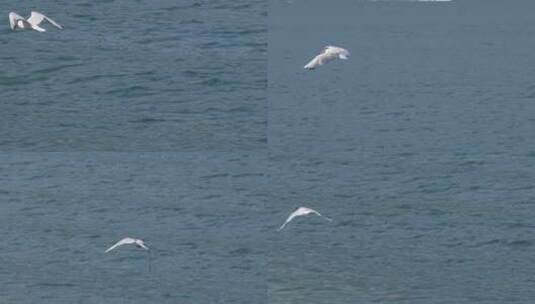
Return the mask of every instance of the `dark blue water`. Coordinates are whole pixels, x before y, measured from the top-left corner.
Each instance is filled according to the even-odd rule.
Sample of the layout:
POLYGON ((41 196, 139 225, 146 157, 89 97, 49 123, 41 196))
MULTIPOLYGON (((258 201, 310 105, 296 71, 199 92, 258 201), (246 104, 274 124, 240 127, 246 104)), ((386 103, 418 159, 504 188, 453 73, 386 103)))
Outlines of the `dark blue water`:
POLYGON ((274 210, 287 210, 300 205, 312 207, 335 219, 332 225, 318 218, 296 222, 285 233, 270 239, 270 270, 268 280, 270 301, 276 303, 531 303, 535 293, 533 221, 535 214, 535 141, 533 134, 535 127, 535 39, 534 3, 525 1, 455 1, 447 3, 396 1, 367 2, 359 1, 294 1, 270 1, 269 16, 269 146, 271 153, 270 177, 274 210), (311 72, 301 68, 327 44, 345 47, 353 53, 350 60, 330 63, 311 72))
POLYGON ((205 1, 197 0, 175 1, 156 1, 142 0, 125 3, 121 1, 50 1, 38 4, 26 0, 1 7, 5 22, 0 32, 0 66, 0 94, 2 119, 0 125, 0 148, 4 151, 186 151, 208 150, 231 151, 265 147, 266 51, 266 4, 262 1, 205 1), (7 17, 11 10, 27 17, 32 9, 43 12, 66 28, 61 31, 51 27, 45 34, 32 31, 11 32, 7 17))

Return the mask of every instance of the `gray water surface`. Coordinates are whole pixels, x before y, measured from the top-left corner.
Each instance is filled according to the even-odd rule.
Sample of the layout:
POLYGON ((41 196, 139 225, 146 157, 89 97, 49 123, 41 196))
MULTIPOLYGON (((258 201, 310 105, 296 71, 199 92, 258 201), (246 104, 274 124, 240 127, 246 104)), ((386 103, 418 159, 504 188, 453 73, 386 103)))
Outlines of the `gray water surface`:
POLYGON ((532 303, 535 281, 533 225, 535 196, 534 172, 535 156, 535 68, 535 39, 534 3, 524 1, 454 1, 446 3, 403 1, 295 1, 270 1, 269 16, 269 113, 268 134, 271 164, 269 177, 273 188, 271 201, 277 211, 303 205, 311 207, 336 220, 332 224, 315 218, 292 222, 284 233, 270 239, 270 268, 268 280, 270 303, 532 303), (327 44, 345 47, 353 53, 349 60, 332 62, 311 72, 301 68, 327 44))
POLYGON ((0 110, 2 117, 0 124, 0 150, 7 151, 190 151, 207 150, 216 151, 252 150, 265 147, 266 137, 265 101, 266 73, 266 3, 262 1, 201 1, 197 0, 175 1, 81 1, 39 2, 24 0, 2 6, 1 14, 6 17, 5 22, 0 30, 0 110), (64 26, 61 31, 52 27, 45 33, 30 31, 11 32, 7 16, 13 10, 26 17, 32 9, 43 12, 64 26))
MULTIPOLYGON (((38 8, 65 25, 65 30, 44 33, 0 31, 1 93, 0 152, 0 221, 3 235, 0 258, 0 303, 331 303, 472 304, 531 303, 534 297, 535 139, 534 3, 526 1, 453 1, 444 3, 406 1, 296 0, 246 1, 112 1, 49 2, 38 8), (327 43, 349 48, 353 56, 347 62, 335 61, 312 72, 302 68, 327 43), (309 206, 334 219, 332 224, 315 216, 294 219, 281 233, 276 231, 293 207, 309 206), (131 246, 104 255, 104 250, 124 236, 143 238, 151 249, 150 255, 131 246)), ((22 0, 12 9, 24 15, 34 4, 22 0)))
POLYGON ((0 275, 0 298, 2 303, 264 303, 266 286, 264 258, 263 222, 257 219, 265 203, 265 156, 241 153, 110 153, 28 153, 24 154, 0 154, 0 216, 3 234, 0 275), (125 246, 105 254, 106 248, 125 236, 143 238, 150 249, 149 254, 132 246, 125 246))

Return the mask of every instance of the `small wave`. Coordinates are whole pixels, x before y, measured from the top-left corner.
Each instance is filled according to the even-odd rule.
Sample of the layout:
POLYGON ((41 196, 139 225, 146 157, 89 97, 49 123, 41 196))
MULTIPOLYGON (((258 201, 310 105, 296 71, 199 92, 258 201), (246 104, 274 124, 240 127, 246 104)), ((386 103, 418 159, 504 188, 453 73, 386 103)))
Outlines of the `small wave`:
POLYGON ((204 22, 200 20, 196 19, 190 19, 186 20, 183 20, 178 23, 182 25, 199 24, 203 24, 204 22))
POLYGON ((239 249, 232 250, 228 253, 232 256, 238 256, 249 255, 253 253, 252 249, 248 248, 237 248, 239 249))
POLYGON ((125 74, 110 74, 106 75, 96 75, 79 77, 74 79, 67 83, 68 84, 72 84, 89 82, 98 80, 103 79, 110 79, 121 78, 127 76, 129 76, 125 74))
POLYGON ((200 83, 199 84, 203 86, 232 86, 238 83, 239 82, 227 80, 221 78, 215 77, 211 77, 211 78, 204 80, 200 81, 200 83))
POLYGON ((139 97, 151 95, 153 93, 150 93, 148 88, 143 86, 136 85, 130 87, 118 89, 113 89, 106 92, 105 91, 106 94, 115 95, 119 97, 139 97))
POLYGON ((77 63, 79 64, 71 64, 59 65, 55 66, 32 71, 32 73, 50 73, 73 67, 81 66, 84 64, 80 63, 77 63))
POLYGON ((339 198, 345 199, 354 198, 355 196, 355 194, 349 194, 337 193, 339 194, 334 194, 334 197, 339 198))
POLYGON ((47 282, 43 282, 36 285, 38 287, 74 287, 77 285, 70 283, 61 283, 47 282))
POLYGON ((240 174, 232 175, 233 178, 254 177, 261 177, 265 175, 262 173, 242 173, 244 174, 240 174))
POLYGON ((521 247, 531 247, 533 244, 533 242, 528 240, 515 240, 517 241, 512 241, 506 244, 510 247, 516 248, 521 247))
POLYGON ((222 195, 216 194, 209 194, 211 195, 207 195, 199 198, 202 200, 218 199, 222 197, 222 195))
POLYGON ((201 3, 199 2, 194 2, 194 3, 187 5, 178 5, 166 8, 165 10, 168 11, 175 11, 180 10, 180 11, 185 9, 192 8, 197 8, 201 6, 201 3))
POLYGON ((494 245, 501 243, 501 240, 497 239, 492 239, 487 241, 479 242, 469 247, 477 248, 485 246, 494 245))
POLYGON ((220 178, 227 177, 230 175, 226 173, 217 173, 219 174, 215 174, 203 176, 202 175, 201 179, 209 179, 220 178))
POLYGON ((91 21, 94 21, 98 20, 95 16, 87 14, 74 14, 73 17, 79 19, 91 21))
POLYGON ((146 118, 141 118, 133 120, 129 120, 128 122, 133 123, 138 123, 142 124, 149 123, 159 123, 167 121, 165 119, 161 119, 149 117, 144 117, 146 118))

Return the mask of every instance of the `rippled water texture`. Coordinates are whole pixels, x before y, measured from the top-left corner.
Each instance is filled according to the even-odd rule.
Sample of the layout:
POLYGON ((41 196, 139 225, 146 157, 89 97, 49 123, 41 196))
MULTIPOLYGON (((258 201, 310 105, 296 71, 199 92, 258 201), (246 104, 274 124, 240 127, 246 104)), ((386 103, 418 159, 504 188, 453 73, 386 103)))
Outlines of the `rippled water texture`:
POLYGON ((272 1, 269 10, 269 145, 271 152, 270 181, 274 216, 284 217, 287 210, 298 205, 313 207, 336 220, 331 224, 315 218, 290 223, 285 233, 270 237, 270 256, 269 291, 271 303, 531 303, 534 297, 534 257, 533 227, 535 194, 534 178, 535 150, 535 69, 535 39, 534 3, 526 1, 454 1, 446 3, 403 1, 295 1, 272 1), (346 62, 332 62, 312 72, 302 68, 326 43, 348 48, 353 56, 346 62))
POLYGON ((3 234, 0 276, 0 298, 2 303, 259 303, 265 302, 265 279, 263 223, 257 219, 265 200, 265 158, 244 153, 145 153, 61 153, 45 154, 28 153, 20 154, 0 155, 0 216, 3 234), (126 246, 105 254, 105 249, 124 236, 142 237, 150 248, 150 253, 126 246))
MULTIPOLYGON (((376 303, 416 304, 531 303, 535 297, 534 281, 535 123, 535 20, 535 3, 524 1, 467 0, 450 2, 321 0, 279 0, 265 1, 57 1, 39 9, 66 25, 65 30, 43 33, 0 31, 1 88, 0 219, 3 234, 0 267, 0 303, 204 303, 337 304, 376 303), (347 62, 336 61, 309 73, 302 68, 327 43, 348 48, 353 54, 347 62), (309 206, 334 219, 332 223, 313 216, 295 219, 281 232, 276 231, 293 207, 309 206), (128 247, 105 255, 104 250, 124 235, 145 238, 151 254, 128 247), (45 151, 88 150, 74 153, 21 153, 12 151, 45 151)), ((24 15, 33 3, 21 0, 13 9, 24 15)))
POLYGON ((0 148, 4 150, 31 151, 179 151, 208 150, 227 151, 263 148, 266 141, 265 127, 266 47, 266 3, 262 1, 206 1, 200 0, 164 1, 66 1, 41 3, 25 0, 3 6, 6 18, 0 31, 0 91, 2 119, 0 123, 0 148), (46 34, 29 31, 11 32, 6 14, 13 10, 26 17, 32 9, 39 10, 66 27, 61 31, 51 28, 46 34))

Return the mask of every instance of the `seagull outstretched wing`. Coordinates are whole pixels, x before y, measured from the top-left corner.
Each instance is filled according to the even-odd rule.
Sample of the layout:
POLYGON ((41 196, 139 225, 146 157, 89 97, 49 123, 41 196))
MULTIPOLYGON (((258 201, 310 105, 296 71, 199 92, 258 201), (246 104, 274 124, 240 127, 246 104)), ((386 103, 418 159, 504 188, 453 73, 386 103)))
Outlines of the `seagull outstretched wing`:
POLYGON ((33 11, 32 10, 30 17, 26 21, 35 26, 37 26, 44 20, 48 21, 49 22, 56 27, 60 29, 63 29, 63 27, 59 24, 50 18, 39 12, 33 11))
POLYGON ((296 217, 299 216, 307 215, 311 213, 315 214, 329 221, 333 220, 329 218, 322 215, 317 211, 313 209, 305 207, 300 207, 295 210, 295 211, 291 213, 283 224, 278 230, 279 231, 280 231, 292 220, 296 217))
POLYGON ((136 245, 146 250, 150 250, 149 249, 147 246, 146 247, 142 241, 136 240, 136 245))
POLYGON ((331 54, 322 53, 313 58, 313 59, 303 67, 306 69, 315 69, 315 68, 324 64, 336 58, 336 56, 332 56, 331 54))
POLYGON ((340 59, 346 60, 348 59, 350 55, 349 51, 343 48, 334 46, 326 46, 323 52, 334 55, 340 59))
MULTIPOLYGON (((120 246, 127 244, 131 244, 136 243, 136 240, 132 238, 128 237, 122 239, 112 246, 108 248, 105 252, 106 253, 120 246)), ((144 246, 143 246, 143 247, 147 248, 144 246)))
POLYGON ((336 59, 340 59, 347 60, 350 54, 346 49, 338 47, 332 46, 326 46, 320 54, 315 57, 303 67, 310 70, 322 65, 328 62, 336 59))
POLYGON ((295 213, 297 212, 292 212, 294 213, 291 213, 283 224, 279 227, 278 231, 281 231, 286 225, 287 224, 297 216, 299 216, 295 213))
POLYGON ((317 211, 312 209, 310 209, 308 208, 311 214, 312 213, 313 213, 331 222, 332 220, 332 219, 325 216, 324 216, 317 211))

